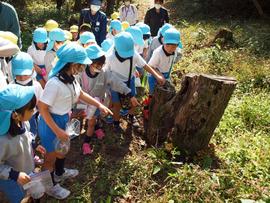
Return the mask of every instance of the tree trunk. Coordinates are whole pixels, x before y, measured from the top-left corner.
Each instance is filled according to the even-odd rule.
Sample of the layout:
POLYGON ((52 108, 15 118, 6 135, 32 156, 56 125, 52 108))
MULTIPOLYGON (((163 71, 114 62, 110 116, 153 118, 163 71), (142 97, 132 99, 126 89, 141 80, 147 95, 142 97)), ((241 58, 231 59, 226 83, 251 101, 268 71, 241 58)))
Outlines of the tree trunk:
POLYGON ((226 108, 230 98, 236 86, 236 80, 232 78, 201 74, 188 74, 183 77, 180 91, 176 94, 174 87, 168 83, 164 86, 158 86, 155 90, 153 98, 150 105, 150 112, 147 133, 148 142, 152 145, 160 145, 169 138, 171 139, 174 146, 179 148, 181 151, 185 151, 189 154, 192 154, 208 146, 210 140, 226 108))
POLYGON ((75 0, 74 7, 74 11, 80 11, 82 8, 82 4, 81 0, 75 0))
POLYGON ((113 13, 116 0, 107 0, 107 5, 106 12, 107 16, 109 16, 113 13))

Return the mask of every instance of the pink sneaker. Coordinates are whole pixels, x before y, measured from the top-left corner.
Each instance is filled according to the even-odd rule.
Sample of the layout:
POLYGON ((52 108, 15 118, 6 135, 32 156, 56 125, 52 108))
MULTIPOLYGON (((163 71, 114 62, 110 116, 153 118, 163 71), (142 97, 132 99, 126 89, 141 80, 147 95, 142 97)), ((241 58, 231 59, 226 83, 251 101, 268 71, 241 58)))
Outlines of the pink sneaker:
POLYGON ((88 155, 89 153, 89 155, 93 153, 93 150, 90 144, 88 143, 84 143, 82 147, 83 153, 83 155, 88 155))
POLYGON ((104 131, 100 128, 99 129, 95 131, 95 133, 97 137, 99 140, 103 139, 103 138, 105 135, 104 131))

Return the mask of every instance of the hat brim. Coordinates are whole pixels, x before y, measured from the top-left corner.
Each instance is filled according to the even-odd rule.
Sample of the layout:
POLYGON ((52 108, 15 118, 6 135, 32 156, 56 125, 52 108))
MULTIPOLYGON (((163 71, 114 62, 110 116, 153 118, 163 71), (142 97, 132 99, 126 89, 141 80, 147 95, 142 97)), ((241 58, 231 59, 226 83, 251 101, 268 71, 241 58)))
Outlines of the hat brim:
POLYGON ((5 112, 0 112, 0 116, 1 120, 0 125, 0 136, 4 135, 8 132, 10 125, 10 120, 12 113, 11 111, 3 111, 5 112))
POLYGON ((99 58, 103 56, 105 56, 105 52, 104 51, 100 51, 98 52, 94 55, 90 57, 88 55, 89 59, 93 60, 99 58))
POLYGON ((130 51, 121 52, 117 51, 117 53, 118 53, 120 57, 124 58, 128 58, 134 56, 134 52, 136 51, 132 50, 130 51))
POLYGON ((47 43, 48 41, 48 39, 44 39, 40 40, 34 40, 35 43, 47 43))
POLYGON ((164 40, 164 44, 175 44, 177 45, 181 42, 179 40, 175 40, 172 39, 168 40, 164 40))
POLYGON ((94 39, 90 39, 88 40, 84 43, 81 44, 84 44, 91 43, 92 42, 96 43, 96 40, 94 39))
POLYGON ((32 75, 33 71, 34 70, 26 69, 16 69, 18 70, 14 70, 13 73, 14 78, 16 76, 20 76, 24 75, 28 76, 32 75))
MULTIPOLYGON (((52 68, 48 76, 50 78, 51 78, 59 73, 68 62, 63 62, 59 60, 58 60, 55 66, 55 67, 52 68)), ((92 62, 87 56, 85 59, 74 62, 74 63, 79 64, 89 65, 93 63, 92 62)))

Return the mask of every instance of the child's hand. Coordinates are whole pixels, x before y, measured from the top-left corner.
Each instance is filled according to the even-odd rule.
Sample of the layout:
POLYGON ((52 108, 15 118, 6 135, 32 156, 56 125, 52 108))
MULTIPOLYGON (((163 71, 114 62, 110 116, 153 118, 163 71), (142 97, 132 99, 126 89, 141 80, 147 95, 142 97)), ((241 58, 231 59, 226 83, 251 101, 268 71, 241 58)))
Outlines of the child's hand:
POLYGON ((130 99, 132 106, 134 106, 135 107, 140 105, 138 101, 135 97, 131 97, 130 99))
POLYGON ((100 104, 99 109, 103 115, 104 114, 107 115, 108 114, 113 115, 112 111, 110 109, 103 105, 101 105, 100 104))
POLYGON ((26 173, 22 172, 20 172, 18 177, 17 182, 21 185, 23 185, 31 181, 30 175, 29 177, 26 173))
POLYGON ((42 75, 42 70, 38 65, 34 64, 35 71, 39 74, 42 75))
POLYGON ((64 142, 69 140, 69 135, 63 130, 59 128, 59 129, 56 134, 58 139, 59 139, 59 140, 64 142))
POLYGON ((157 81, 160 85, 164 85, 166 83, 166 79, 162 76, 160 74, 157 78, 156 77, 157 81))
POLYGON ((36 149, 36 151, 40 152, 43 156, 44 155, 46 154, 46 150, 42 145, 38 145, 36 149))

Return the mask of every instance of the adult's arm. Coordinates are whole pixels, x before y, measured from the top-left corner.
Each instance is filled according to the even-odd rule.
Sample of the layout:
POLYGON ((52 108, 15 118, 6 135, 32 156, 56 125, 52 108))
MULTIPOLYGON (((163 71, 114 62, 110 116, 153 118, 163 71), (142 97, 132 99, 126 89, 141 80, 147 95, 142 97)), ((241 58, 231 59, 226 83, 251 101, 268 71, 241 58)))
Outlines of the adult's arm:
POLYGON ((101 22, 100 33, 100 42, 99 46, 106 38, 107 32, 107 19, 106 15, 104 15, 101 22))
POLYGON ((165 16, 164 17, 165 23, 169 23, 169 17, 168 12, 169 11, 165 10, 165 16))

